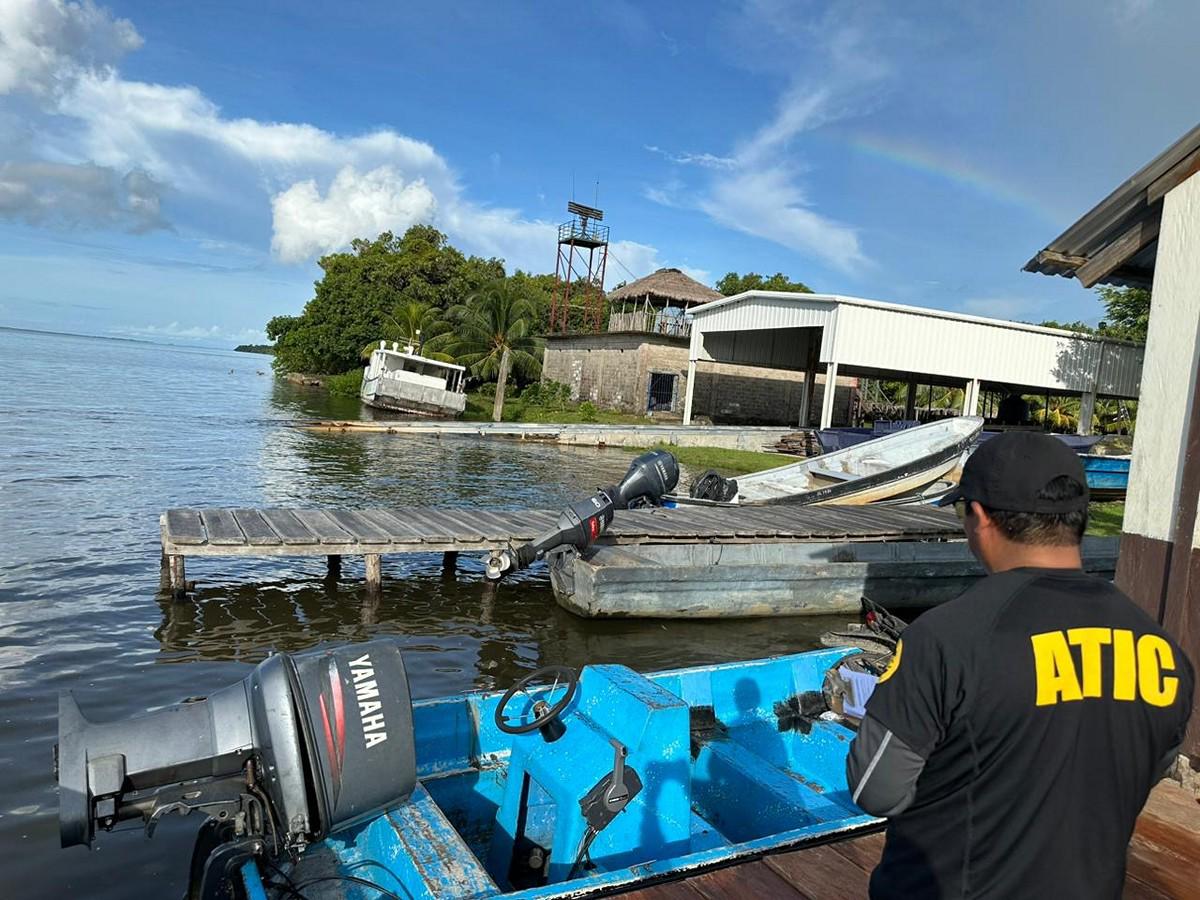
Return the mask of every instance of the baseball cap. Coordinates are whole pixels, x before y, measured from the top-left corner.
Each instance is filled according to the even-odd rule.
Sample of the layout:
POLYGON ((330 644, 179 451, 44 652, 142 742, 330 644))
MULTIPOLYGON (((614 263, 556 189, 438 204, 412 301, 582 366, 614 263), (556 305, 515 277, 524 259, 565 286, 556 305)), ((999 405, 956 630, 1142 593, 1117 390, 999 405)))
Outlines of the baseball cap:
POLYGON ((1035 432, 1005 432, 981 443, 966 461, 959 485, 940 500, 938 506, 950 505, 961 499, 978 502, 986 508, 1012 512, 1056 514, 1085 510, 1089 500, 1085 473, 1081 460, 1064 442, 1046 434, 1035 432), (1076 481, 1082 489, 1079 496, 1061 500, 1040 499, 1038 495, 1049 483, 1062 475, 1076 481))

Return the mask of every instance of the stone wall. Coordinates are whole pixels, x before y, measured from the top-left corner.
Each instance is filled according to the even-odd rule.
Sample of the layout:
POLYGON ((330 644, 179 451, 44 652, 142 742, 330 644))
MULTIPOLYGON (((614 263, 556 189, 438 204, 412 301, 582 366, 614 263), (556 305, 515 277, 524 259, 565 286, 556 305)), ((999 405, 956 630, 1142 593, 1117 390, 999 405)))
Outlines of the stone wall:
MULTIPOLYGON (((646 414, 650 377, 652 373, 675 374, 671 415, 681 418, 686 394, 688 342, 651 334, 611 333, 551 338, 547 340, 543 363, 543 379, 568 384, 573 401, 589 401, 600 407, 635 414, 646 414)), ((692 415, 706 417, 716 424, 797 424, 803 385, 803 372, 703 362, 699 363, 692 415)), ((833 422, 847 422, 854 379, 839 379, 833 422)), ((819 417, 824 387, 823 376, 818 375, 812 406, 812 421, 819 417)))

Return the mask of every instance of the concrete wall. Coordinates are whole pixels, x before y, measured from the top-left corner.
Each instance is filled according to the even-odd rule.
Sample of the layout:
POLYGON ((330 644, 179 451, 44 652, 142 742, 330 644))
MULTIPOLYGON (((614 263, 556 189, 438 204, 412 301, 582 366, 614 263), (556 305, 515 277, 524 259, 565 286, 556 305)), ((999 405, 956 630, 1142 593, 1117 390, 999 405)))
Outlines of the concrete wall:
MULTIPOLYGON (((638 414, 646 413, 650 375, 654 373, 676 374, 672 413, 681 417, 686 391, 688 360, 688 341, 647 334, 600 334, 548 339, 543 362, 543 379, 568 384, 573 401, 591 401, 600 407, 638 414)), ((803 373, 787 370, 702 362, 698 368, 693 415, 710 417, 715 424, 770 424, 795 425, 799 420, 803 373)), ((841 380, 835 400, 835 422, 846 422, 854 380, 841 380)), ((812 409, 820 411, 823 392, 823 380, 819 375, 812 409)))

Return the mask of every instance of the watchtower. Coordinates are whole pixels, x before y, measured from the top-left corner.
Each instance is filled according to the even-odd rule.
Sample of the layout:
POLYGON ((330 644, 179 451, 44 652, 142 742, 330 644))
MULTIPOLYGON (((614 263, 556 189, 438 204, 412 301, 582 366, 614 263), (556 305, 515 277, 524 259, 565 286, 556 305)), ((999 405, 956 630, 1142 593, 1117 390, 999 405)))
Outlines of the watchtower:
POLYGON ((600 332, 604 326, 604 283, 609 241, 609 227, 600 223, 603 219, 603 210, 572 202, 566 206, 573 218, 559 226, 555 284, 551 304, 550 332, 567 333, 572 325, 571 308, 580 309, 581 315, 576 317, 581 331, 600 332))

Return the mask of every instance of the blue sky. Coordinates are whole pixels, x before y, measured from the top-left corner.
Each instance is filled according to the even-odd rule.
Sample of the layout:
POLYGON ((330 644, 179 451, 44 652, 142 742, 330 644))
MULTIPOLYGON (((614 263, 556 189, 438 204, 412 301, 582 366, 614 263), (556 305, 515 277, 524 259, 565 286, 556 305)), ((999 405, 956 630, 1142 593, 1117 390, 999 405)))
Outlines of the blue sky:
POLYGON ((319 273, 315 259, 357 237, 431 220, 466 252, 503 256, 511 268, 553 272, 554 231, 572 191, 584 203, 598 195, 614 240, 609 285, 668 264, 711 283, 727 271, 784 272, 823 291, 1027 320, 1097 320, 1102 308, 1078 283, 1020 272, 1026 259, 1200 118, 1193 85, 1200 83, 1200 4, 1187 0, 1047 0, 1043 2, 833 2, 481 4, 60 2, 0 0, 0 324, 222 345, 260 339, 267 318, 301 310, 319 273))

